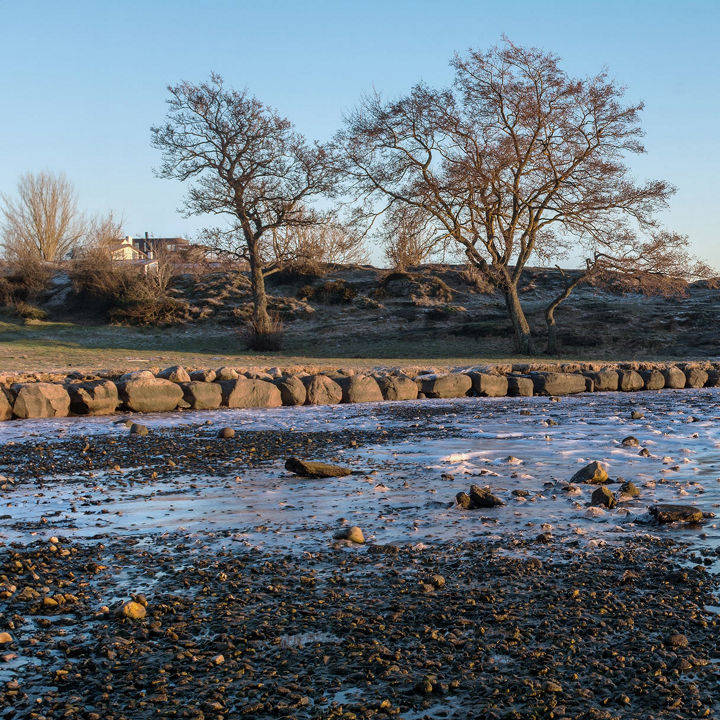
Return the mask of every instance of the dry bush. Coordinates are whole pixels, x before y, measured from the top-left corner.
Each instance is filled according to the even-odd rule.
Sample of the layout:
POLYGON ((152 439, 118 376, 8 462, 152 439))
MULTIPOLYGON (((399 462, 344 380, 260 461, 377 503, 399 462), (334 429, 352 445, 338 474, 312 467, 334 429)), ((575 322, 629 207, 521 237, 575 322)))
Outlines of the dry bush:
POLYGON ((53 272, 53 266, 26 255, 19 256, 8 264, 7 273, 4 278, 4 284, 3 296, 5 296, 5 305, 19 300, 24 301, 33 300, 49 288, 53 272))
POLYGON ((308 301, 311 300, 324 304, 339 305, 351 303, 357 294, 355 289, 342 280, 337 280, 333 281, 327 281, 316 287, 310 285, 306 285, 299 290, 297 295, 300 299, 308 301))
POLYGON ((264 352, 273 351, 278 351, 283 348, 284 334, 284 326, 279 316, 275 313, 271 313, 269 330, 262 330, 258 328, 252 318, 247 320, 243 335, 247 349, 264 352))
POLYGON ((47 320, 47 312, 33 304, 19 300, 14 303, 14 311, 17 316, 27 320, 47 320))
POLYGON ((469 264, 463 268, 459 274, 459 279, 468 286, 473 291, 480 294, 493 294, 496 290, 484 273, 478 268, 469 264))

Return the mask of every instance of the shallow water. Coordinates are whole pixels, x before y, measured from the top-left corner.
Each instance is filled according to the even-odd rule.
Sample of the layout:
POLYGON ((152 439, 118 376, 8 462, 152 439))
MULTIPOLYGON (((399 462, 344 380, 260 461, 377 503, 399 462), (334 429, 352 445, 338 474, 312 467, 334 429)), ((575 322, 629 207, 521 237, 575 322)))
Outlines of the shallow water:
MULTIPOLYGON (((48 482, 41 491, 29 484, 13 490, 3 512, 13 519, 0 532, 0 539, 25 541, 55 535, 86 537, 104 533, 143 535, 171 532, 224 533, 234 542, 254 547, 309 551, 326 547, 341 524, 360 525, 367 540, 431 545, 439 541, 462 541, 500 535, 534 536, 549 530, 557 541, 596 545, 630 532, 668 532, 645 524, 647 507, 656 501, 695 504, 708 512, 720 507, 720 389, 628 394, 608 393, 563 397, 558 403, 544 397, 415 401, 417 402, 142 415, 140 421, 158 433, 165 427, 185 428, 194 435, 205 421, 246 431, 278 429, 301 432, 344 429, 373 430, 422 427, 433 432, 430 438, 407 437, 348 449, 328 447, 326 451, 357 472, 345 478, 310 480, 290 475, 279 461, 261 469, 240 469, 236 479, 176 475, 170 480, 128 484, 114 481, 123 474, 98 471, 79 476, 81 483, 48 482), (606 464, 611 477, 634 481, 642 495, 609 511, 587 508, 594 486, 579 485, 575 495, 562 489, 576 470, 596 459, 606 464), (454 495, 474 483, 488 486, 508 504, 491 510, 463 511, 454 506, 454 495), (625 447, 620 443, 629 434, 639 439, 640 447, 625 447), (631 421, 631 411, 640 410, 646 418, 631 421), (512 490, 528 490, 528 498, 514 497, 512 490), (649 450, 648 458, 638 455, 641 446, 649 450), (12 528, 20 520, 27 526, 12 528)), ((128 430, 105 417, 30 421, 0 424, 0 442, 37 442, 108 433, 125 434, 128 430)), ((720 546, 720 523, 711 519, 703 528, 672 531, 720 546)), ((12 475, 10 468, 0 468, 0 473, 12 475)))

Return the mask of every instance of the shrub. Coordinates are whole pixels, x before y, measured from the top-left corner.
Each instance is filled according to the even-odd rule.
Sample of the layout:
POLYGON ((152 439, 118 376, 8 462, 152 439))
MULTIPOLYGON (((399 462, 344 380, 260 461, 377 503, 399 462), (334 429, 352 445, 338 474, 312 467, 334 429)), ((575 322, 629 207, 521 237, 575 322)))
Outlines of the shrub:
POLYGON ((273 314, 269 317, 271 321, 269 330, 260 330, 252 319, 248 320, 243 333, 245 342, 247 349, 266 352, 269 351, 278 351, 282 349, 284 337, 284 326, 278 315, 273 314))
POLYGON ((17 301, 14 306, 16 314, 20 317, 27 320, 43 320, 47 319, 47 313, 43 309, 38 307, 35 305, 22 301, 17 301))
POLYGON ((306 285, 298 291, 298 298, 308 301, 313 299, 322 304, 350 304, 357 295, 357 291, 342 280, 336 280, 326 282, 317 287, 306 285))
POLYGON ((492 294, 496 291, 483 272, 474 266, 468 264, 459 274, 459 279, 467 285, 472 291, 483 294, 492 294))

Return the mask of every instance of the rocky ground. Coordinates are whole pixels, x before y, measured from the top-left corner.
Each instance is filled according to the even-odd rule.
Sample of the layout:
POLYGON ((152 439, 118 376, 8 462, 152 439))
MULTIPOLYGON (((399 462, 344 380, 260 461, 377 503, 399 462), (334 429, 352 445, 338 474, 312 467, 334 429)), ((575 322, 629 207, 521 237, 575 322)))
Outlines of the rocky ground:
MULTIPOLYGON (((214 426, 167 429, 139 437, 113 434, 52 440, 50 434, 0 447, 0 470, 8 512, 2 516, 4 543, 0 549, 0 718, 138 719, 155 717, 212 718, 488 718, 717 718, 720 648, 713 550, 690 549, 673 530, 648 535, 648 526, 601 541, 555 536, 551 533, 502 533, 502 523, 480 539, 433 542, 343 542, 323 532, 311 549, 285 534, 261 547, 244 541, 233 527, 217 530, 171 526, 150 531, 108 532, 99 521, 117 509, 117 500, 169 492, 199 499, 213 484, 236 483, 238 474, 267 473, 291 455, 347 464, 346 450, 362 458, 362 449, 410 439, 418 446, 446 432, 447 407, 395 405, 414 422, 396 427, 307 431, 246 430, 221 441, 214 426), (64 530, 68 514, 98 518, 97 533, 83 537, 64 530), (29 511, 65 489, 73 496, 61 512, 29 511)), ((280 478, 272 482, 285 483, 290 502, 293 484, 280 478)), ((529 409, 519 416, 532 423, 529 409)), ((514 514, 505 506, 499 518, 514 514)))

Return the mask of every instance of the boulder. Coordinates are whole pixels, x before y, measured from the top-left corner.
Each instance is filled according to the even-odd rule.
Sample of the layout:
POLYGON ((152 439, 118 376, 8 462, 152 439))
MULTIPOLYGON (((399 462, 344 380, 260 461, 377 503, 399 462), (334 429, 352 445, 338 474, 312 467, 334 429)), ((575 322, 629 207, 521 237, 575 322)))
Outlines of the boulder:
POLYGON ((359 374, 350 376, 339 377, 334 381, 342 388, 342 402, 346 403, 383 402, 383 395, 377 382, 373 377, 366 375, 359 374))
POLYGON ((581 469, 574 474, 570 480, 571 484, 579 483, 602 484, 609 482, 609 477, 605 468, 601 463, 594 461, 581 469))
POLYGON ((653 368, 652 370, 641 370, 639 373, 643 380, 645 390, 657 390, 665 388, 665 378, 662 372, 653 368))
POLYGON ((306 404, 311 405, 315 405, 336 404, 341 402, 343 393, 341 388, 335 381, 324 375, 320 374, 316 374, 302 378, 307 393, 306 404))
POLYGON ((182 366, 176 365, 167 368, 159 372, 156 377, 169 380, 176 383, 189 382, 191 379, 188 373, 182 366))
POLYGON ((131 423, 129 430, 131 435, 135 435, 146 436, 149 434, 149 428, 143 424, 135 423, 131 423))
POLYGON ((478 396, 485 397, 505 397, 508 393, 508 380, 505 376, 490 373, 474 372, 467 373, 471 379, 473 389, 478 396))
POLYGON ((222 390, 222 404, 227 407, 235 408, 278 407, 282 405, 281 393, 274 384, 261 380, 239 378, 235 380, 227 380, 220 383, 222 390))
POLYGON ((616 505, 616 500, 612 492, 606 486, 602 486, 594 490, 591 497, 591 506, 597 506, 606 507, 610 509, 614 508, 616 505))
POLYGON ((666 368, 662 371, 665 381, 665 387, 672 389, 681 389, 686 387, 686 378, 685 373, 677 367, 671 366, 666 368))
POLYGON ((333 535, 335 539, 345 540, 352 543, 359 544, 364 544, 365 541, 363 533, 360 527, 356 526, 346 528, 342 528, 333 535))
POLYGON ((202 369, 198 370, 195 370, 189 373, 190 381, 209 382, 213 382, 216 378, 216 371, 209 369, 202 369))
POLYGON ((0 421, 8 420, 12 418, 12 404, 4 388, 0 386, 0 421))
POLYGON ((534 391, 534 385, 533 381, 530 377, 514 375, 510 375, 507 377, 508 385, 508 396, 524 396, 529 397, 533 395, 534 391))
POLYGON ((307 398, 307 394, 305 386, 301 379, 296 376, 289 376, 277 379, 273 382, 279 390, 281 395, 281 401, 284 406, 291 406, 304 405, 307 398))
POLYGON ((618 370, 619 382, 619 390, 626 392, 632 392, 644 389, 644 381, 638 372, 631 370, 618 370))
POLYGON ((708 373, 708 379, 706 383, 706 387, 720 387, 720 371, 716 370, 709 370, 708 373))
POLYGON ((613 391, 617 391, 619 387, 619 376, 617 371, 613 370, 600 370, 602 371, 585 373, 583 374, 594 382, 594 391, 598 392, 613 391))
POLYGON ((117 386, 109 380, 95 381, 77 384, 71 384, 66 386, 70 399, 70 408, 73 413, 80 415, 104 415, 114 413, 119 403, 119 398, 117 386))
POLYGON ((121 400, 126 409, 137 412, 166 412, 174 410, 183 399, 183 392, 180 386, 170 381, 152 376, 151 378, 139 377, 122 382, 118 382, 118 391, 121 400))
POLYGON ((688 367, 684 372, 686 379, 686 383, 685 387, 690 388, 703 388, 707 382, 709 377, 708 372, 700 368, 694 367, 688 367))
POLYGON ((220 405, 222 401, 222 389, 220 385, 213 382, 193 381, 179 383, 183 393, 183 398, 191 410, 217 409, 220 405))
POLYGON ((470 377, 462 373, 452 373, 444 375, 429 375, 421 376, 416 379, 420 391, 424 393, 427 398, 449 398, 464 397, 472 386, 472 381, 470 377))
POLYGON ((565 395, 585 392, 586 388, 585 377, 579 374, 569 373, 543 372, 531 373, 535 393, 541 395, 565 395))
POLYGON ((702 522, 704 516, 703 511, 696 507, 691 506, 668 504, 659 504, 649 508, 650 514, 661 524, 680 522, 696 524, 702 522))
POLYGON ((473 484, 471 486, 469 495, 470 499, 470 509, 489 508, 506 505, 500 498, 496 496, 487 488, 481 488, 480 486, 473 484))
POLYGON ((222 427, 218 432, 217 437, 221 439, 231 439, 235 437, 236 433, 233 427, 222 427))
POLYGON ((351 470, 347 468, 330 464, 314 461, 307 461, 292 457, 287 460, 285 464, 286 469, 295 474, 305 477, 319 478, 338 477, 347 476, 351 474, 351 470))
POLYGON ((12 389, 15 394, 15 398, 13 406, 13 413, 16 417, 24 419, 33 418, 64 417, 68 415, 70 407, 70 397, 66 389, 62 385, 51 383, 37 382, 39 383, 22 383, 13 385, 12 389))
POLYGON ((469 495, 464 492, 458 492, 456 495, 456 502, 459 507, 463 509, 470 509, 472 505, 472 502, 469 495))
POLYGON ((216 371, 216 381, 225 381, 229 380, 238 379, 239 373, 232 367, 225 366, 220 368, 216 371))
POLYGON ((418 395, 418 385, 409 377, 400 375, 398 376, 392 375, 377 378, 377 382, 385 400, 392 401, 415 400, 418 395))

